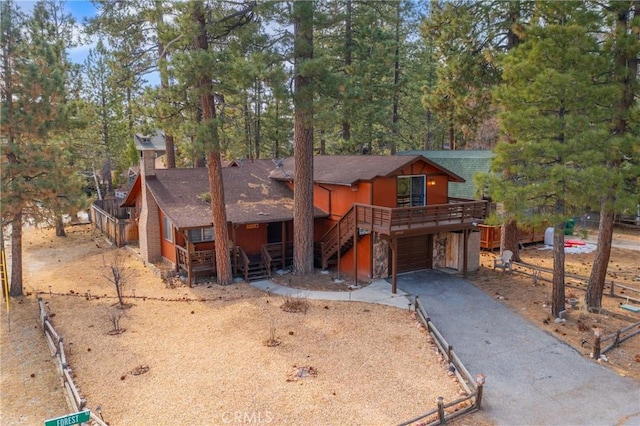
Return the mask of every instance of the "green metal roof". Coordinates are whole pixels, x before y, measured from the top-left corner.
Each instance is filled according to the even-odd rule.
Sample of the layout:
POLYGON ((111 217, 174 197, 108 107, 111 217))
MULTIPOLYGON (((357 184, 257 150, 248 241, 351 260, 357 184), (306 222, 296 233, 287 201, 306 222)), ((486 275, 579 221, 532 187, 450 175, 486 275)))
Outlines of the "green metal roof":
POLYGON ((449 182, 449 196, 470 199, 479 199, 474 183, 474 175, 480 172, 489 173, 491 162, 495 155, 492 151, 486 150, 446 150, 432 151, 415 150, 399 152, 398 155, 421 155, 460 176, 464 178, 467 182, 461 183, 449 182))

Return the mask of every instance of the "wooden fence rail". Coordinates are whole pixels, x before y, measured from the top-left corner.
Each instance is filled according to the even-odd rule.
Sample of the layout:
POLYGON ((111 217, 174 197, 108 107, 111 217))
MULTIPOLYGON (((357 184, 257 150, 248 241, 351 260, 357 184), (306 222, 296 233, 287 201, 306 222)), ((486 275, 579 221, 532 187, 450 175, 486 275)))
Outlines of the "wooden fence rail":
POLYGON ((603 354, 614 348, 619 346, 623 342, 628 339, 636 335, 640 334, 640 321, 639 321, 628 326, 622 328, 613 333, 606 336, 601 337, 600 342, 601 346, 605 342, 612 340, 612 342, 600 350, 600 354, 603 354))
MULTIPOLYGON (((612 279, 609 283, 605 283, 605 288, 609 287, 609 291, 607 294, 612 297, 620 298, 629 301, 640 303, 640 298, 636 298, 621 294, 616 294, 615 289, 621 289, 628 291, 635 292, 640 294, 640 289, 630 287, 614 282, 612 279)), ((535 272, 536 271, 549 274, 553 273, 552 269, 542 267, 521 262, 513 262, 513 265, 517 267, 530 269, 535 272)), ((579 282, 581 284, 586 286, 588 282, 589 278, 577 274, 565 273, 565 276, 579 282)), ((585 287, 574 285, 570 283, 565 283, 565 286, 578 289, 585 290, 585 287)), ((520 273, 524 275, 534 275, 522 270, 514 269, 514 272, 520 273)), ((549 279, 538 276, 538 279, 548 282, 553 282, 549 279)))
MULTIPOLYGON (((51 323, 43 299, 38 296, 39 316, 43 331, 48 345, 55 362, 58 372, 61 377, 65 389, 67 393, 67 398, 74 412, 83 411, 86 407, 86 402, 74 381, 67 360, 64 347, 64 340, 56 331, 51 323)), ((107 424, 93 413, 91 413, 91 418, 97 426, 107 426, 107 424)))
POLYGON ((484 374, 480 373, 474 379, 470 374, 450 345, 446 341, 439 331, 431 321, 423 306, 421 304, 417 295, 415 298, 415 309, 418 317, 425 327, 437 346, 440 352, 446 357, 446 361, 454 367, 454 372, 459 382, 464 388, 467 396, 461 398, 446 404, 441 396, 437 398, 437 407, 432 410, 400 424, 398 426, 407 426, 419 422, 419 424, 425 426, 445 424, 449 420, 480 409, 482 400, 483 389, 485 378, 484 374))

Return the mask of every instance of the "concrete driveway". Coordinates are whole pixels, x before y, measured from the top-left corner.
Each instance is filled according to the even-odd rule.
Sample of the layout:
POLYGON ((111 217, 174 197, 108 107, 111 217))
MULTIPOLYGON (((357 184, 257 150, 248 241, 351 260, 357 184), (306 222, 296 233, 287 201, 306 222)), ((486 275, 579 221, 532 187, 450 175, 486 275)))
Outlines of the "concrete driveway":
POLYGON ((538 328, 474 286, 470 281, 441 271, 431 270, 398 276, 398 288, 411 295, 418 294, 430 317, 473 376, 481 372, 487 376, 483 400, 483 411, 499 425, 640 425, 640 382, 620 376, 608 369, 586 358, 574 349, 538 328))

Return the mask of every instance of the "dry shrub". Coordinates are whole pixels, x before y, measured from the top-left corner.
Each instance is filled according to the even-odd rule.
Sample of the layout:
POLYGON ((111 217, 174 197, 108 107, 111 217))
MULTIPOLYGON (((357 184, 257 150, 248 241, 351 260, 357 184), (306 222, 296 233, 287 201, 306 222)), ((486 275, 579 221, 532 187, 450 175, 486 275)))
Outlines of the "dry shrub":
POLYGON ((309 303, 306 298, 301 297, 297 297, 287 296, 284 302, 280 307, 283 311, 291 313, 306 313, 309 307, 309 303))
POLYGON ((106 316, 110 325, 111 325, 111 330, 107 333, 110 335, 115 335, 123 333, 126 330, 120 326, 120 322, 126 315, 125 311, 118 306, 112 306, 106 309, 106 316))
POLYGON ((276 321, 272 320, 270 324, 270 333, 269 338, 265 343, 266 346, 271 347, 275 347, 279 345, 281 343, 276 334, 276 321))

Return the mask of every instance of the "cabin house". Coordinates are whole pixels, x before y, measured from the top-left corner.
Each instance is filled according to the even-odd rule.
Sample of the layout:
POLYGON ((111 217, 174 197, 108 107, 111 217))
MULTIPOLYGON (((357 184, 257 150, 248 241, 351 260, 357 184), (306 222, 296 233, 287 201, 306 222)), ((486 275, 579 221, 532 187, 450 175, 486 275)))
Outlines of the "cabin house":
MULTIPOLYGON (((314 232, 316 265, 325 269, 331 267, 358 280, 392 277, 393 292, 398 273, 436 267, 451 268, 465 273, 479 268, 479 234, 476 229, 486 216, 486 202, 448 197, 448 183, 464 181, 461 177, 420 155, 408 156, 314 156, 314 232)), ((131 208, 139 227, 140 249, 144 262, 168 261, 192 283, 195 276, 215 274, 215 258, 211 212, 208 202, 208 177, 206 168, 156 170, 151 151, 142 150, 140 173, 122 206, 131 208)), ((235 273, 247 280, 267 278, 274 270, 291 266, 293 256, 293 195, 295 159, 289 158, 276 162, 269 160, 237 161, 222 169, 232 262, 235 273)))

